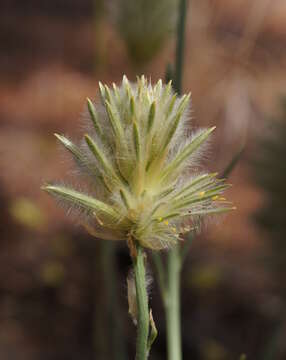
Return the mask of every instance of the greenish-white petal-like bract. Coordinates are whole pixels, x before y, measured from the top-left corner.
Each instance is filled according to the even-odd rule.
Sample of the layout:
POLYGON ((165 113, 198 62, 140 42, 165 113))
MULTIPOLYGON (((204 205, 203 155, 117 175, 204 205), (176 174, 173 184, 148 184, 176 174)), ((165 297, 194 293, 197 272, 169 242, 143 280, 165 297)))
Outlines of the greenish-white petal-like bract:
POLYGON ((62 135, 55 135, 61 144, 70 152, 81 171, 87 175, 93 184, 94 193, 86 193, 61 185, 44 185, 43 189, 69 206, 84 212, 87 229, 95 236, 99 238, 117 240, 125 240, 131 236, 144 247, 154 249, 168 248, 176 244, 181 234, 193 228, 203 216, 223 213, 234 208, 221 195, 229 187, 213 173, 198 173, 196 169, 201 152, 215 127, 204 129, 191 133, 189 121, 190 95, 179 97, 173 93, 171 84, 163 85, 161 79, 154 87, 143 76, 137 79, 137 83, 133 84, 124 76, 120 88, 113 84, 112 89, 99 83, 101 100, 101 104, 95 105, 91 100, 87 99, 87 109, 93 130, 88 134, 84 134, 82 144, 78 146, 62 135))

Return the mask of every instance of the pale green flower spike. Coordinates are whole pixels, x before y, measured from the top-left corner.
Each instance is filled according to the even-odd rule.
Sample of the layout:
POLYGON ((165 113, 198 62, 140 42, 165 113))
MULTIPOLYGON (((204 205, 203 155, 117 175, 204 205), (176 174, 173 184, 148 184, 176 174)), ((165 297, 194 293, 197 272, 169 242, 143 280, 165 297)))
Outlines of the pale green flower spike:
POLYGON ((179 97, 173 93, 171 84, 163 85, 161 80, 153 87, 143 76, 133 85, 124 75, 121 87, 115 85, 111 88, 99 84, 102 104, 95 106, 88 98, 87 107, 93 130, 90 134, 85 134, 83 145, 75 146, 70 140, 61 135, 55 134, 57 138, 72 155, 79 168, 89 175, 94 185, 94 194, 87 194, 64 186, 46 185, 42 188, 71 207, 83 211, 86 215, 86 227, 96 238, 125 240, 131 237, 144 247, 157 250, 173 246, 178 240, 181 234, 193 228, 204 215, 222 213, 234 208, 221 195, 228 186, 223 180, 216 179, 216 174, 194 173, 201 151, 215 127, 198 131, 189 136, 189 118, 190 94, 179 97))

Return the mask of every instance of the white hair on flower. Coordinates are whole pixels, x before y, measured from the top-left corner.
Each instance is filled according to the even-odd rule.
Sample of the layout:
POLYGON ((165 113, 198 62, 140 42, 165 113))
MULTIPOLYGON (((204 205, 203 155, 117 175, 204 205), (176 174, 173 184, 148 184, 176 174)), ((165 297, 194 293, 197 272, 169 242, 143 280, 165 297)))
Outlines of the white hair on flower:
POLYGON ((172 246, 177 242, 181 233, 195 225, 198 218, 211 214, 223 213, 233 208, 221 195, 229 185, 216 178, 216 174, 202 173, 197 174, 197 170, 192 171, 193 165, 198 163, 203 149, 215 127, 204 129, 190 133, 189 129, 190 103, 190 94, 179 97, 173 92, 171 84, 163 85, 160 79, 154 87, 144 76, 137 79, 137 84, 131 84, 125 75, 120 88, 113 84, 112 89, 99 83, 101 104, 95 106, 91 100, 87 99, 87 108, 89 117, 94 129, 85 135, 82 144, 78 146, 65 136, 56 134, 57 139, 72 155, 81 172, 85 173, 90 179, 95 190, 85 193, 63 185, 46 185, 42 188, 74 209, 79 209, 85 214, 86 226, 91 233, 98 238, 124 240, 131 236, 144 247, 158 250, 172 246))

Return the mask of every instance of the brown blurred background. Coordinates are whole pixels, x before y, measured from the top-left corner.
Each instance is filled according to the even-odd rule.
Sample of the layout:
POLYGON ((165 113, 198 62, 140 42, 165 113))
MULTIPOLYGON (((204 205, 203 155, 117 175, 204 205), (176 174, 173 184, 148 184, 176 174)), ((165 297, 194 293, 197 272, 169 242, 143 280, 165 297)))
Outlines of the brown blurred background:
MULTIPOLYGON (((166 66, 174 61, 175 49, 175 18, 165 13, 155 12, 148 4, 134 15, 123 0, 96 1, 88 0, 1 0, 0 5, 0 200, 0 360, 76 359, 121 360, 133 357, 135 344, 133 325, 127 314, 126 277, 130 263, 126 246, 94 240, 45 194, 39 188, 44 181, 64 178, 71 167, 71 161, 62 154, 53 135, 55 131, 80 138, 84 124, 81 116, 86 97, 97 97, 98 81, 108 83, 119 82, 125 73, 131 81, 143 73, 154 81, 165 76, 166 66), (152 19, 151 32, 135 29, 142 14, 142 19, 152 19), (167 31, 152 40, 159 28, 167 31)), ((285 282, 286 260, 286 155, 286 51, 286 0, 190 0, 188 4, 183 90, 192 92, 193 126, 218 125, 211 149, 204 163, 210 170, 222 172, 239 150, 245 148, 229 180, 234 185, 227 195, 238 209, 220 221, 211 221, 193 243, 183 274, 182 284, 183 344, 184 359, 215 360, 238 359, 241 353, 247 354, 247 359, 286 360, 286 289, 285 282)), ((151 301, 159 335, 152 349, 151 359, 166 359, 165 329, 164 316, 157 285, 154 280, 151 295, 151 301)), ((177 1, 161 0, 168 7, 177 1)))

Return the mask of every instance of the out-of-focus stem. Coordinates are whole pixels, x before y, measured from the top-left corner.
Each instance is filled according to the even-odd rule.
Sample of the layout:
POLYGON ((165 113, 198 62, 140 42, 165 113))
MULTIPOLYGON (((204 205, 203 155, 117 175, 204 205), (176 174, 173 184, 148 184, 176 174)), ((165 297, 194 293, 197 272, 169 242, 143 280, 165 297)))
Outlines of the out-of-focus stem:
POLYGON ((104 0, 93 0, 93 15, 94 37, 94 71, 98 73, 101 69, 102 71, 104 66, 106 56, 105 51, 106 36, 103 28, 104 22, 104 11, 105 13, 104 4, 104 0))
POLYGON ((233 157, 229 163, 225 168, 222 173, 220 177, 223 178, 228 178, 239 161, 243 153, 245 148, 245 144, 243 144, 239 150, 233 157))
POLYGON ((102 241, 102 268, 104 279, 106 301, 105 304, 105 310, 107 314, 107 328, 108 334, 105 335, 110 339, 109 342, 109 350, 111 353, 112 359, 117 360, 122 360, 126 358, 124 348, 123 337, 121 336, 120 325, 120 312, 118 308, 118 303, 116 300, 116 286, 117 282, 116 275, 116 268, 115 249, 113 241, 102 241))
POLYGON ((160 291, 161 295, 164 305, 165 306, 167 299, 166 279, 165 278, 165 270, 161 255, 162 254, 156 253, 158 252, 153 252, 153 261, 155 265, 157 273, 159 288, 160 286, 160 291))
POLYGON ((180 309, 180 286, 181 266, 181 262, 180 249, 177 245, 173 250, 169 252, 167 267, 168 266, 167 272, 168 294, 166 300, 165 307, 166 311, 167 333, 168 360, 181 360, 182 358, 181 328, 180 309))
POLYGON ((126 359, 126 352, 124 338, 121 329, 121 315, 119 309, 118 310, 119 305, 117 301, 116 291, 117 277, 115 251, 115 247, 113 241, 98 241, 96 244, 94 264, 95 268, 95 287, 96 291, 94 295, 95 296, 94 305, 94 332, 93 337, 94 359, 101 360, 109 359, 112 360, 122 360, 126 359), (97 286, 101 283, 100 287, 97 286))
MULTIPOLYGON (((168 360, 181 360, 182 358, 181 323, 180 304, 180 294, 181 290, 180 285, 181 266, 182 262, 180 245, 176 245, 168 254, 167 271, 167 298, 165 302, 167 333, 167 338, 168 360)), ((180 96, 182 89, 182 83, 183 65, 185 41, 185 28, 187 5, 187 0, 180 0, 179 7, 179 14, 177 30, 176 56, 174 86, 176 91, 180 96)))
POLYGON ((94 285, 94 303, 93 326, 93 359, 103 360, 109 357, 107 333, 106 308, 106 304, 105 300, 106 296, 105 288, 103 291, 98 291, 98 284, 104 283, 101 275, 104 270, 104 258, 102 248, 102 243, 98 242, 94 242, 94 256, 93 260, 94 270, 93 287, 94 285))
POLYGON ((174 85, 175 89, 178 94, 181 94, 182 88, 182 84, 183 64, 184 58, 185 36, 185 30, 186 16, 187 4, 187 0, 180 0, 179 7, 179 16, 177 28, 177 32, 176 53, 175 74, 174 85))

